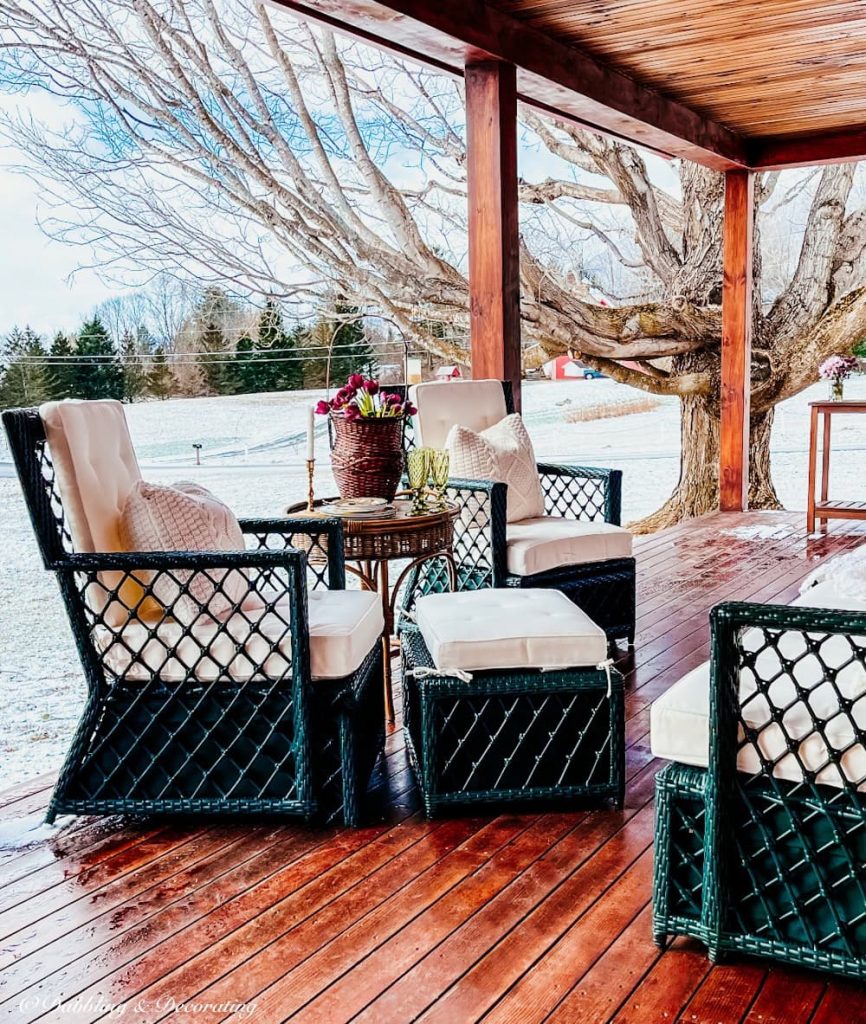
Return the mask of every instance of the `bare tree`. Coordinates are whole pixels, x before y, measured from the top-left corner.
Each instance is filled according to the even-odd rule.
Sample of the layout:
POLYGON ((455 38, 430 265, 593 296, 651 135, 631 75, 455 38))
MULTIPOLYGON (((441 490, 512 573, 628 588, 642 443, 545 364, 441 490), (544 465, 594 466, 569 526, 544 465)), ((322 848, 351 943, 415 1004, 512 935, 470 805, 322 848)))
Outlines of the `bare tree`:
MULTIPOLYGON (((6 122, 5 131, 26 154, 54 208, 45 226, 53 233, 87 245, 102 266, 133 257, 143 276, 164 273, 310 306, 324 293, 343 295, 347 303, 382 314, 410 338, 446 359, 464 362, 468 298, 465 268, 465 150, 460 83, 313 30, 280 11, 234 0, 0 0, 5 85, 15 89, 41 88, 73 101, 78 115, 61 131, 22 117, 6 122)), ((522 110, 524 146, 543 154, 551 176, 523 181, 522 318, 528 361, 571 349, 617 380, 656 394, 678 395, 682 403, 682 472, 674 496, 646 525, 657 526, 713 508, 717 502, 722 184, 719 174, 688 164, 660 170, 637 150, 522 110)), ((787 204, 808 203, 794 259, 775 261, 765 283, 758 251, 755 276, 769 302, 756 304, 752 387, 751 504, 761 508, 776 504, 768 463, 773 407, 814 381, 822 355, 847 348, 866 328, 866 208, 852 200, 855 168, 849 164, 798 177, 785 193, 778 174, 761 175, 756 198, 762 224, 787 204)))

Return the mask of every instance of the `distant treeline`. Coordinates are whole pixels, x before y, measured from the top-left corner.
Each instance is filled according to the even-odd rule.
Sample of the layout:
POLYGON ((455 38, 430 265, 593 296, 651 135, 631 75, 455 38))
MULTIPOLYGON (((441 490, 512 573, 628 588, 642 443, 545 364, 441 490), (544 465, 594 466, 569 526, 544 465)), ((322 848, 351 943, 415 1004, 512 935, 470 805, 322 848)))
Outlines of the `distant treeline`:
POLYGON ((0 349, 0 407, 31 406, 47 400, 69 398, 112 398, 127 401, 187 396, 265 392, 324 386, 327 379, 340 385, 351 372, 377 373, 378 358, 359 311, 347 304, 335 303, 332 315, 304 323, 286 324, 281 306, 271 299, 258 309, 237 301, 218 288, 207 288, 171 337, 156 337, 144 321, 112 331, 98 310, 72 335, 59 331, 50 342, 31 327, 15 328, 3 339, 0 349))

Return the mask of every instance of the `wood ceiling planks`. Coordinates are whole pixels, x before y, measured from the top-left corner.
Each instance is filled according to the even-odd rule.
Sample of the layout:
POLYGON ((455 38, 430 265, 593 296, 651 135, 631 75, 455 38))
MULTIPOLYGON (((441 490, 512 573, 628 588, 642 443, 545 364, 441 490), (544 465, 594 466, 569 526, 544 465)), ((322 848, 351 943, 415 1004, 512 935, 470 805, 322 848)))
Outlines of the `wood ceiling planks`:
POLYGON ((489 0, 490 6, 589 54, 747 137, 777 137, 835 132, 866 124, 866 5, 860 0, 600 0, 489 0))

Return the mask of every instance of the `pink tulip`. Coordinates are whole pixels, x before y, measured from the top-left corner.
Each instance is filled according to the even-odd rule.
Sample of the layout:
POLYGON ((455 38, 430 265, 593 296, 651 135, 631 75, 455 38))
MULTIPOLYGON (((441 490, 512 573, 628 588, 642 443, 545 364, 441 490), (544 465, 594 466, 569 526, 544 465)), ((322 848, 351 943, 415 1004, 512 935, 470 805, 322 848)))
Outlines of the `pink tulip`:
POLYGON ((376 395, 379 390, 379 385, 378 381, 372 379, 364 380, 363 389, 370 395, 376 395))
POLYGON ((315 407, 316 414, 321 415, 328 415, 333 407, 329 401, 320 400, 315 407))
POLYGON ((365 386, 365 380, 362 374, 354 373, 349 376, 347 383, 347 387, 352 389, 355 392, 365 386))
POLYGON ((355 405, 347 405, 344 410, 344 416, 347 421, 355 421, 361 419, 361 412, 355 405))

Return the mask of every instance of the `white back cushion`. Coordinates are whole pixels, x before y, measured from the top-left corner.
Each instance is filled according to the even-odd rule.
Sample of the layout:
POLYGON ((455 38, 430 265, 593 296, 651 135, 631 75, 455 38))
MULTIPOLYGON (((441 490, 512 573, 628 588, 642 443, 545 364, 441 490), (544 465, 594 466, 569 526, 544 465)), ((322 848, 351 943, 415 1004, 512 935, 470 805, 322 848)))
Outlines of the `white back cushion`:
POLYGON ((141 475, 121 403, 113 400, 86 401, 67 400, 43 404, 39 410, 43 422, 65 514, 75 550, 79 552, 117 552, 123 550, 120 534, 120 518, 128 497, 141 475))
POLYGON ((415 437, 418 445, 443 449, 451 427, 457 425, 479 432, 501 421, 507 414, 502 384, 497 380, 471 380, 473 381, 431 382, 419 384, 410 389, 410 398, 418 410, 414 420, 415 437))

